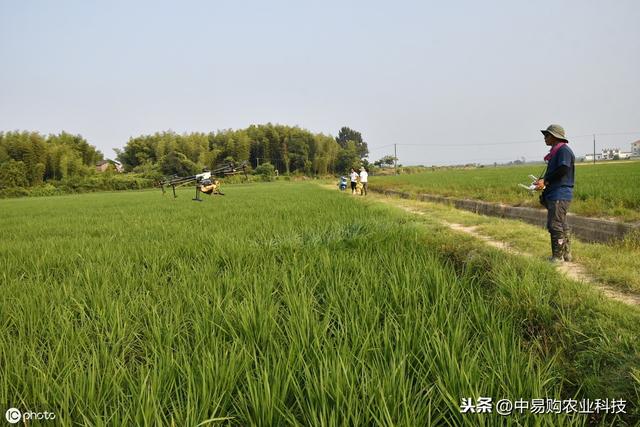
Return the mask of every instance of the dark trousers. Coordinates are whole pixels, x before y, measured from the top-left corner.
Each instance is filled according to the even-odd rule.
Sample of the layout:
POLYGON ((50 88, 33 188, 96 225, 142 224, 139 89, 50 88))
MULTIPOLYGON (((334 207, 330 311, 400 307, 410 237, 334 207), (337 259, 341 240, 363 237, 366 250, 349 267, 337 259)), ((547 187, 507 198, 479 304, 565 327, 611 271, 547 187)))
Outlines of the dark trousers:
POLYGON ((570 228, 566 220, 567 213, 571 202, 568 200, 558 200, 556 201, 545 201, 548 212, 547 217, 547 228, 553 240, 563 240, 569 237, 570 228))

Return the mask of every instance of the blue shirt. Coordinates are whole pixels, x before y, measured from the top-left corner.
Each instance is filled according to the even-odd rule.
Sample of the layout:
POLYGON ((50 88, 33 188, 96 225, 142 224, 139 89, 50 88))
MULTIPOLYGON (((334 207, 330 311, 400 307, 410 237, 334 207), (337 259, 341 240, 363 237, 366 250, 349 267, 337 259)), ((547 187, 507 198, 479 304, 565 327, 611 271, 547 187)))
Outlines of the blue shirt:
POLYGON ((553 201, 560 200, 572 200, 573 196, 574 179, 575 171, 575 158, 574 154, 567 144, 559 149, 549 161, 544 178, 548 183, 544 191, 544 199, 553 201), (559 179, 551 179, 552 174, 561 166, 565 166, 569 167, 569 171, 559 179))

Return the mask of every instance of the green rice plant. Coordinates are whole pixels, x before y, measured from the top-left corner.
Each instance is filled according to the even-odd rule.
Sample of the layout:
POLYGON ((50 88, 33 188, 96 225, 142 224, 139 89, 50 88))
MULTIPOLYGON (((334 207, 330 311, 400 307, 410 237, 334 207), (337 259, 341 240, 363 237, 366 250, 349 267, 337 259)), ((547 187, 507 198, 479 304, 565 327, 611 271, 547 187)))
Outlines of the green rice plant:
MULTIPOLYGON (((195 203, 186 189, 175 200, 150 191, 0 201, 0 407, 54 412, 59 425, 498 425, 586 425, 589 420, 583 415, 463 414, 460 409, 462 398, 524 398, 615 397, 632 399, 633 382, 609 381, 603 374, 612 370, 625 379, 638 374, 638 315, 607 305, 575 284, 567 286, 550 268, 513 257, 501 257, 436 225, 426 225, 378 204, 323 190, 312 184, 272 183, 228 187, 227 195, 195 203), (618 335, 604 339, 613 327, 618 335), (617 345, 628 355, 622 360, 617 345)), ((638 413, 631 406, 626 418, 604 417, 594 420, 602 425, 637 421, 638 413)))
MULTIPOLYGON (((428 223, 430 227, 439 225, 442 221, 475 227, 476 232, 493 239, 507 244, 511 248, 540 260, 546 259, 549 255, 549 234, 545 229, 516 220, 484 216, 439 204, 402 199, 394 199, 393 203, 408 209, 423 213, 420 217, 420 221, 428 223)), ((574 238, 573 244, 575 260, 581 265, 589 276, 596 280, 618 288, 623 291, 640 292, 640 250, 637 233, 631 233, 622 240, 607 244, 582 242, 574 238)))
MULTIPOLYGON (((538 197, 519 187, 518 183, 529 184, 528 174, 538 176, 545 167, 541 164, 506 167, 486 167, 470 169, 446 169, 408 175, 376 176, 370 178, 370 186, 375 189, 391 189, 416 194, 423 193, 458 198, 466 198, 505 203, 517 206, 539 207, 538 197)), ((637 184, 640 180, 640 162, 632 161, 603 163, 595 165, 576 163, 574 198, 570 212, 586 216, 613 218, 629 221, 640 221, 640 189, 637 184)))

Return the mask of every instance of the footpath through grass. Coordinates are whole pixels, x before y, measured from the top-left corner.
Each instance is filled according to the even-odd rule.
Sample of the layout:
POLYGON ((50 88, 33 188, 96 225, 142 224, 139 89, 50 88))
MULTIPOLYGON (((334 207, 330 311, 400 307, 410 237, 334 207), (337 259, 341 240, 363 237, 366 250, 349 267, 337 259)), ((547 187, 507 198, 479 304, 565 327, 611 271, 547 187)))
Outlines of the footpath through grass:
MULTIPOLYGON (((461 198, 467 198, 522 206, 539 207, 538 197, 519 187, 517 183, 530 184, 529 174, 538 176, 545 166, 541 164, 509 167, 487 167, 471 169, 446 169, 410 175, 370 177, 370 185, 375 188, 392 189, 416 194, 422 193, 461 198)), ((577 214, 586 216, 614 218, 626 221, 640 221, 640 161, 619 161, 593 165, 586 163, 576 163, 576 177, 575 196, 570 211, 577 214)))
POLYGON ((0 201, 0 408, 55 412, 59 425, 450 425, 621 425, 637 423, 640 380, 640 313, 600 299, 577 284, 568 283, 543 263, 507 256, 452 233, 437 224, 428 224, 386 207, 306 184, 275 183, 227 187, 226 196, 191 202, 191 191, 182 191, 177 201, 153 191, 0 201), (482 396, 494 399, 575 398, 626 399, 628 413, 620 416, 512 414, 460 414, 461 399, 482 396))
MULTIPOLYGON (((400 198, 389 198, 372 194, 371 197, 390 202, 394 205, 426 214, 418 219, 432 224, 440 224, 444 221, 475 227, 476 232, 501 242, 507 243, 511 248, 530 255, 539 260, 545 260, 550 254, 549 233, 544 229, 521 221, 485 216, 439 204, 400 198)), ((582 242, 575 238, 572 244, 575 261, 585 268, 590 277, 609 285, 613 285, 621 290, 640 294, 640 235, 629 234, 625 239, 608 244, 582 242)))

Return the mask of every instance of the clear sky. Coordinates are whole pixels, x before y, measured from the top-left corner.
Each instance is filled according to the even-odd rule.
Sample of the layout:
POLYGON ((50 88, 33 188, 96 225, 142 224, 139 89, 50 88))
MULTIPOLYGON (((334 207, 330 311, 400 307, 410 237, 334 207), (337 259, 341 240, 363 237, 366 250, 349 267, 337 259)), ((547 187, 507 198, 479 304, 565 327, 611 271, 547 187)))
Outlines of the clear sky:
MULTIPOLYGON (((114 148, 122 148, 130 137, 170 129, 179 133, 244 127, 267 122, 294 125, 335 136, 342 125, 361 131, 374 160, 392 152, 396 143, 401 164, 446 164, 541 159, 546 150, 539 130, 554 122, 564 126, 578 156, 592 150, 592 134, 640 132, 640 1, 393 1, 160 1, 0 1, 0 130, 33 130, 48 134, 63 130, 83 136, 110 158, 114 148)), ((597 136, 597 150, 614 145, 629 151, 631 141, 640 139, 640 134, 597 136)))

